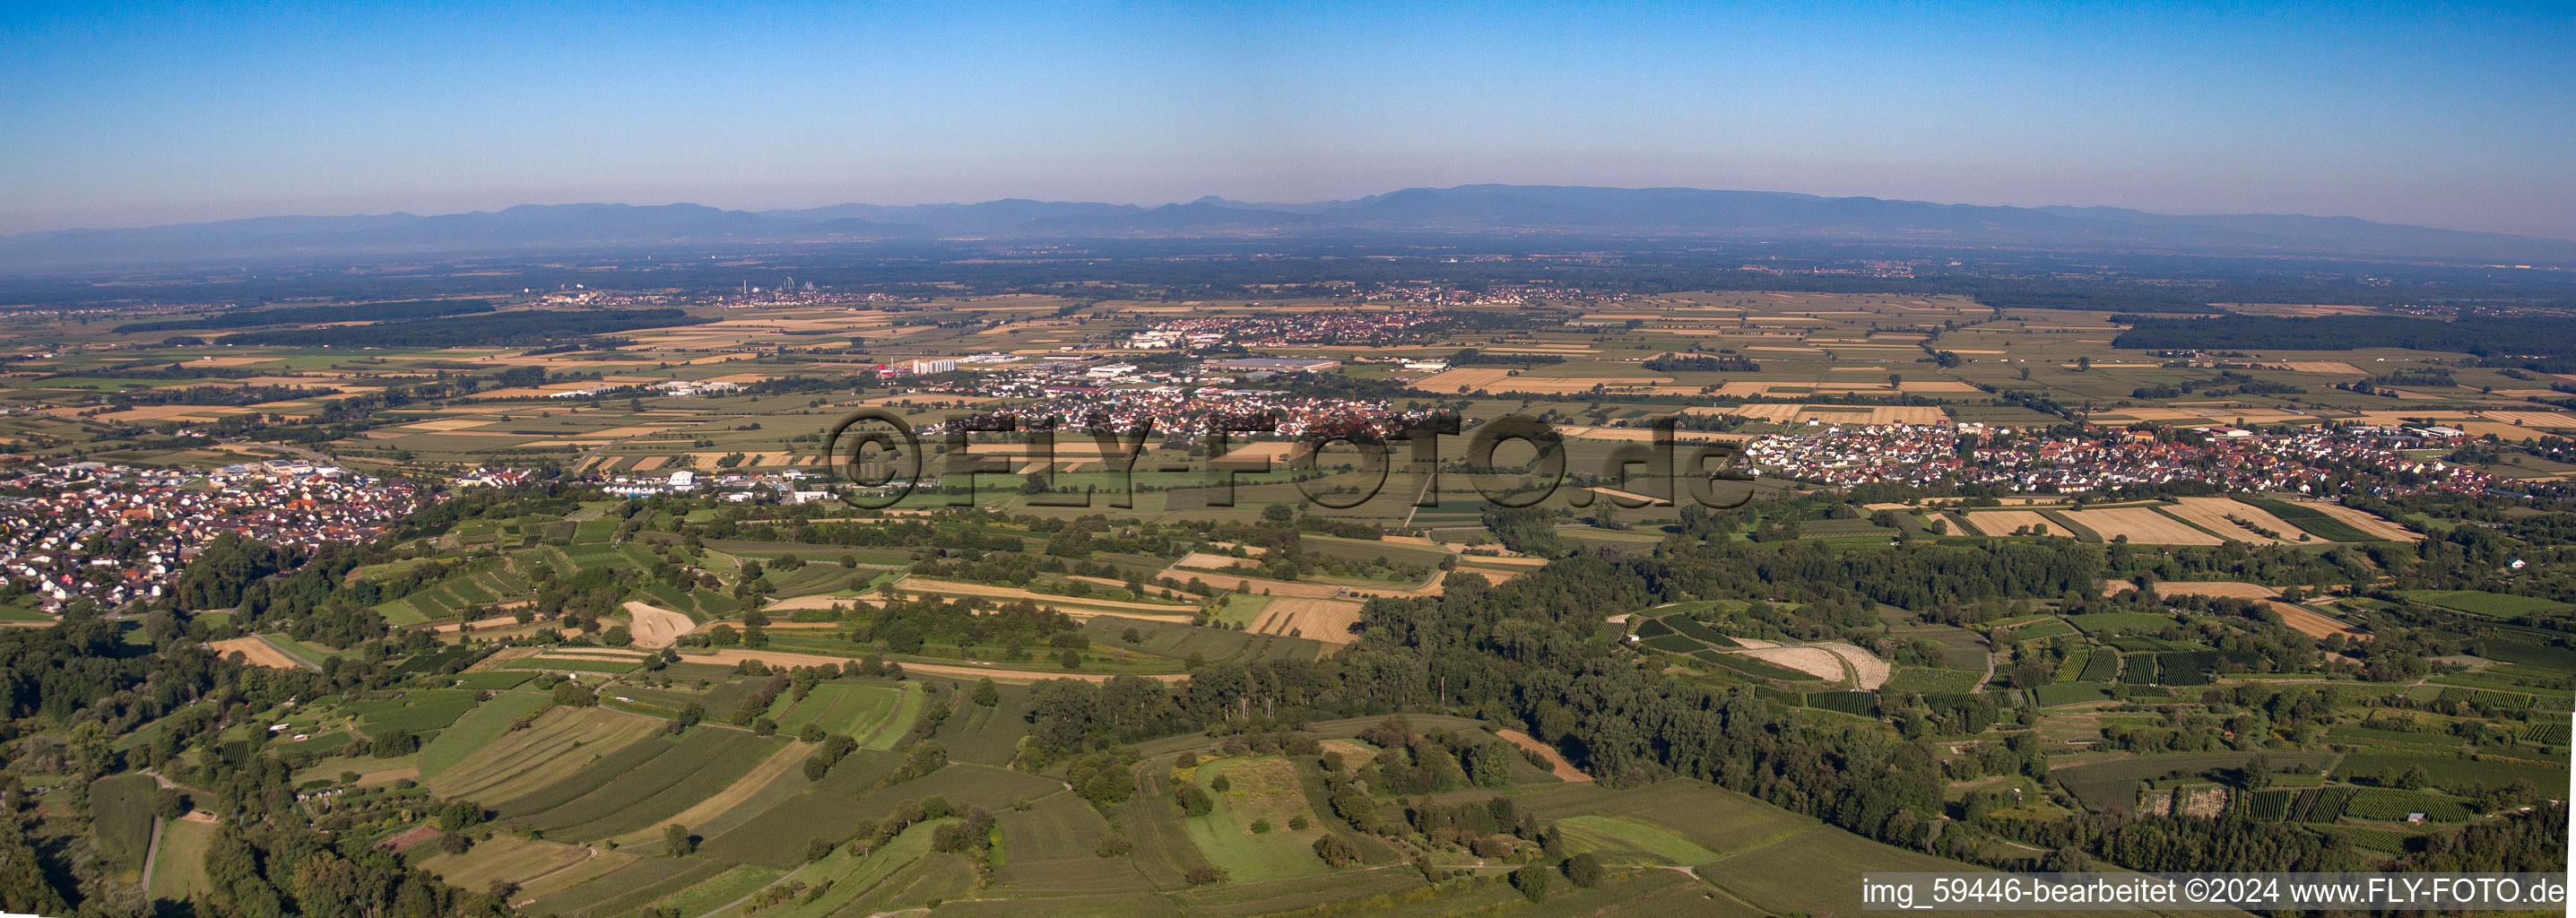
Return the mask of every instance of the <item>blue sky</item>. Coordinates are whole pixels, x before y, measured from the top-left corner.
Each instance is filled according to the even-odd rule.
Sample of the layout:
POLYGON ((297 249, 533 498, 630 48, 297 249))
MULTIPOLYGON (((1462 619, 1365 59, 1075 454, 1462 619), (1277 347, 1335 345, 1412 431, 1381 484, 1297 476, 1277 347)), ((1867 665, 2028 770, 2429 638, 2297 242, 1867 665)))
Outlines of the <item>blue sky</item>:
POLYGON ((294 213, 441 212, 575 201, 688 202, 742 208, 1034 198, 1159 203, 1212 194, 1251 200, 1311 200, 1477 182, 1757 189, 1992 204, 2108 204, 2167 212, 2301 212, 2576 238, 2576 14, 2569 6, 2332 8, 2298 5, 1427 4, 793 5, 373 5, 358 10, 299 4, 65 5, 19 2, 0 10, 0 233, 294 213))

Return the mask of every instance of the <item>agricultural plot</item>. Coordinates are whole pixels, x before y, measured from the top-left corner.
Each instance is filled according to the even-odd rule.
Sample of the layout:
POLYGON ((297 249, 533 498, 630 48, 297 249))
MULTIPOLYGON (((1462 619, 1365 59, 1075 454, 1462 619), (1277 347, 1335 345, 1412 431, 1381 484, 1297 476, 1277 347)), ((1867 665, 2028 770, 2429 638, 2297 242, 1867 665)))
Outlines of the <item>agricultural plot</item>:
POLYGON ((1205 662, 1228 662, 1249 663, 1267 659, 1313 660, 1328 646, 1315 639, 1197 627, 1182 623, 1101 615, 1084 622, 1085 634, 1098 646, 1112 646, 1164 657, 1177 664, 1195 655, 1205 662), (1131 629, 1140 639, 1132 644, 1124 639, 1131 629))
POLYGON ((2153 507, 2121 507, 2064 514, 2101 536, 2102 541, 2125 541, 2135 544, 2164 545, 2218 545, 2224 540, 2164 513, 2153 507))
POLYGON ((447 728, 476 706, 475 693, 463 690, 428 690, 405 692, 392 700, 350 703, 343 707, 360 718, 362 730, 372 737, 395 729, 419 734, 447 728))
POLYGON ((795 734, 808 724, 820 725, 827 733, 851 736, 864 742, 877 737, 894 721, 899 710, 919 695, 919 687, 909 682, 892 685, 882 685, 845 682, 826 682, 816 686, 806 698, 786 705, 772 713, 782 733, 795 734))
MULTIPOLYGON (((1951 861, 1890 846, 1820 825, 1782 841, 1729 857, 1721 866, 1704 875, 1710 883, 1770 914, 1816 913, 1829 908, 1836 914, 1860 914, 1863 908, 1860 895, 1862 874, 1873 872, 1922 872, 1977 873, 1982 871, 1951 861)), ((2113 914, 2144 915, 2140 912, 2066 911, 2036 910, 2015 913, 2034 916, 2052 915, 2075 918, 2113 914)))
POLYGON ((2365 748, 2346 757, 2337 774, 2350 779, 2370 778, 2391 784, 2409 768, 2423 768, 2429 786, 2462 794, 2506 786, 2516 780, 2526 780, 2541 788, 2566 787, 2569 775, 2564 761, 2547 762, 2489 756, 2474 759, 2445 756, 2408 755, 2401 751, 2382 748, 2365 748))
POLYGON ((2292 501, 2268 498, 2243 498, 2244 502, 2269 512, 2276 518, 2320 538, 2340 542, 2400 541, 2420 541, 2422 536, 2374 515, 2338 504, 2314 501, 2292 501))
POLYGON ((709 914, 776 881, 786 873, 785 869, 744 863, 661 900, 660 907, 678 915, 699 916, 709 914))
POLYGON ((1134 847, 1129 861, 1158 889, 1186 888, 1186 871, 1211 863, 1190 838, 1190 832, 1177 808, 1170 803, 1172 788, 1165 764, 1149 761, 1140 764, 1140 789, 1134 798, 1114 808, 1116 821, 1134 847))
MULTIPOLYGON (((2242 768, 2255 754, 2250 752, 2170 753, 2056 769, 2051 774, 2081 801, 2096 809, 2129 809, 2138 798, 2138 791, 2144 782, 2177 774, 2188 776, 2242 768)), ((2275 769, 2306 763, 2325 770, 2334 764, 2336 757, 2333 753, 2267 752, 2275 769)))
POLYGON ((2357 789, 2342 815, 2357 819, 2387 822, 2406 821, 2417 815, 2430 822, 2462 822, 2477 815, 2467 801, 2439 794, 2374 787, 2357 789))
POLYGON ((433 775, 424 764, 424 773, 433 792, 444 798, 505 799, 539 789, 576 771, 593 760, 659 731, 663 721, 596 708, 556 708, 541 716, 527 729, 509 732, 433 775))
POLYGON ((1717 860, 1721 855, 1659 826, 1640 820, 1622 816, 1576 815, 1560 819, 1556 822, 1568 839, 1568 850, 1577 853, 1589 851, 1609 853, 1608 861, 1614 863, 1628 862, 1618 854, 1645 855, 1652 862, 1688 866, 1717 860))
POLYGON ((1898 671, 1879 688, 1891 693, 1962 694, 1969 692, 1985 680, 1985 671, 1908 666, 1898 671))
POLYGON ((1584 816, 1616 817, 1645 825, 1694 846, 1728 856, 1790 837, 1817 825, 1814 821, 1703 782, 1675 778, 1644 787, 1621 790, 1606 789, 1594 784, 1562 784, 1517 796, 1522 808, 1542 818, 1560 820, 1584 816))
POLYGON ((2203 531, 2226 540, 2261 545, 2278 544, 2285 541, 2296 542, 2303 533, 2293 534, 2294 529, 2282 529, 2287 526, 2259 510, 2228 498, 2208 497, 2176 498, 2174 504, 2161 508, 2166 514, 2203 531), (2252 528, 2257 526, 2284 535, 2286 539, 2264 534, 2252 528), (2265 525, 2250 518, 2259 515, 2277 525, 2265 525), (2247 525, 2241 525, 2229 517, 2247 520, 2247 525))
POLYGON ((1210 861, 1228 869, 1238 882, 1258 882, 1311 875, 1330 869, 1312 852, 1313 839, 1324 830, 1307 800, 1294 764, 1283 758, 1266 757, 1246 759, 1226 759, 1202 764, 1197 770, 1197 783, 1206 788, 1220 774, 1232 783, 1228 790, 1210 793, 1214 805, 1207 815, 1184 819, 1188 837, 1210 861), (1304 831, 1290 830, 1289 822, 1300 817, 1316 824, 1304 831))
POLYGON ((2074 534, 2037 512, 2024 510, 1982 510, 1956 515, 1975 529, 1975 534, 1993 537, 2009 537, 2017 533, 2027 535, 2069 536, 2074 534))
POLYGON ((1253 630, 1259 633, 1303 637, 1338 645, 1346 644, 1356 639, 1355 633, 1360 617, 1361 603, 1347 600, 1282 597, 1272 597, 1263 611, 1256 616, 1257 622, 1253 630))
POLYGON ((802 862, 807 843, 815 838, 837 843, 849 837, 858 819, 883 816, 884 810, 872 810, 856 801, 810 793, 798 793, 782 800, 732 830, 706 837, 699 847, 702 855, 719 860, 790 868, 802 862))
POLYGON ((424 777, 432 777, 452 767, 501 737, 512 721, 534 711, 546 703, 545 696, 530 692, 514 692, 504 691, 458 718, 452 725, 423 747, 420 767, 424 777))
POLYGON ((206 872, 205 857, 219 831, 217 823, 181 819, 165 821, 162 829, 159 849, 153 860, 154 871, 146 894, 153 899, 181 901, 213 891, 213 885, 206 872))
POLYGON ((1075 797, 1060 794, 1049 798, 1025 812, 1005 811, 997 814, 1002 848, 1008 859, 997 869, 995 888, 1014 896, 1062 896, 1152 889, 1150 882, 1125 858, 1098 858, 1094 849, 1111 828, 1098 812, 1075 797))
POLYGON ((2038 640, 2075 634, 2077 630, 2061 619, 2050 617, 2012 627, 2001 635, 2001 640, 2014 643, 2038 640))
POLYGON ((92 783, 89 790, 93 831, 103 854, 130 868, 141 868, 151 843, 154 817, 151 810, 158 784, 148 775, 129 774, 102 778, 92 783))
POLYGON ((535 907, 566 914, 587 912, 602 915, 618 915, 647 905, 664 896, 704 881, 734 866, 697 858, 647 857, 633 860, 602 876, 594 882, 538 895, 535 907))
POLYGON ((584 848, 560 843, 499 834, 484 840, 462 855, 435 853, 420 862, 419 866, 450 884, 462 887, 487 888, 496 881, 518 884, 555 871, 568 868, 595 857, 607 857, 622 860, 631 856, 615 854, 598 855, 584 848))
POLYGON ((2576 610, 2566 603, 2539 598, 2472 590, 2408 590, 2398 593, 2410 600, 2490 618, 2506 619, 2525 616, 2541 616, 2562 615, 2576 610))
MULTIPOLYGON (((638 743, 599 761, 604 765, 634 749, 652 746, 657 753, 631 765, 620 760, 615 768, 586 769, 559 783, 580 794, 555 805, 534 810, 517 821, 566 840, 587 841, 644 829, 726 789, 788 743, 782 739, 757 737, 742 731, 701 727, 679 741, 638 743)), ((502 807, 525 806, 526 797, 502 807)))

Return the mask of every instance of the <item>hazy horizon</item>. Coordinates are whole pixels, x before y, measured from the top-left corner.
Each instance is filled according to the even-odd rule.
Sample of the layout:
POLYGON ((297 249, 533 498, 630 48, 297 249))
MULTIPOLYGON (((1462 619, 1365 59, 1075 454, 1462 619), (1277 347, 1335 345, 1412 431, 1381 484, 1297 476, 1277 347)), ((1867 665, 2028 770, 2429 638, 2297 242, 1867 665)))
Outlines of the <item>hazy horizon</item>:
POLYGON ((2547 115, 2576 108, 2576 22, 2545 9, 2343 10, 2171 7, 1955 8, 1838 4, 1794 16, 1754 7, 1223 7, 1135 5, 985 9, 804 7, 418 11, 274 6, 147 12, 22 5, 0 13, 0 78, 23 88, 0 104, 17 137, 0 152, 0 232, 156 225, 266 216, 489 211, 522 204, 683 202, 739 210, 1026 199, 1159 205, 1213 195, 1244 201, 1307 202, 1480 183, 1752 190, 2007 206, 2115 206, 2168 214, 2292 213, 2576 240, 2576 119, 2547 115))
MULTIPOLYGON (((1024 196, 1001 196, 967 200, 893 202, 840 200, 758 207, 732 207, 695 200, 647 201, 577 200, 530 202, 455 210, 396 209, 345 213, 273 213, 144 224, 55 227, 0 232, 0 238, 46 232, 135 229, 225 222, 233 220, 272 218, 328 219, 407 215, 425 217, 470 213, 493 213, 521 206, 624 206, 642 208, 676 206, 699 206, 750 213, 814 210, 844 205, 892 207, 934 206, 965 206, 1013 199, 1057 203, 1127 205, 1147 209, 1218 198, 1238 204, 1295 206, 1343 202, 1405 190, 1397 187, 1357 194, 1308 200, 1252 200, 1231 195, 1213 194, 1172 200, 1120 201, 1032 198, 1024 196)), ((2043 207, 2070 207, 2121 206, 2073 202, 2003 205, 1980 201, 1922 201, 1882 196, 1884 200, 1914 201, 1937 205, 2043 207)), ((2273 212, 2185 213, 2138 208, 2130 209, 2170 216, 2277 216, 2350 217, 2346 214, 2290 214, 2273 212)), ((1447 186, 1403 186, 1407 188, 1438 188, 1507 184, 1525 187, 1615 187, 1611 186, 1570 186, 1559 183, 1500 183, 1470 182, 1447 186)), ((1708 188, 1687 190, 1798 194, 1811 193, 1787 189, 1751 188, 1708 188)), ((2518 234, 2507 231, 2476 230, 2576 242, 2576 237, 2518 234)), ((2396 225, 2415 225, 2435 229, 2462 229, 2458 228, 2376 221, 2396 225)), ((1815 195, 1819 197, 1882 197, 1865 195, 1815 195)), ((1622 190, 1640 190, 1648 186, 1633 186, 1622 190)))

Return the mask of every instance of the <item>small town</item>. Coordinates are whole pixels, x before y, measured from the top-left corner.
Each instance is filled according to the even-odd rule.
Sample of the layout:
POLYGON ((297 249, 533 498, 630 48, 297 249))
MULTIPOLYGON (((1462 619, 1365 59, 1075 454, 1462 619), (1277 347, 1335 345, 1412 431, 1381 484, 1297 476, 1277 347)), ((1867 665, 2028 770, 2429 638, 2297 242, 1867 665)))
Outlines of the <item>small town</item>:
POLYGON ((37 594, 39 610, 57 614, 75 600, 86 599, 111 610, 134 600, 161 597, 205 546, 226 532, 281 548, 316 549, 327 543, 364 543, 374 540, 389 524, 445 497, 413 484, 388 482, 328 465, 287 461, 230 465, 208 472, 84 462, 39 465, 0 480, 0 489, 23 496, 0 498, 0 565, 10 589, 37 594))
POLYGON ((2372 480, 2349 486, 2377 496, 2434 492, 2477 493, 2497 486, 2494 474, 2409 452, 2458 444, 2464 438, 2455 429, 2331 425, 2264 433, 2226 426, 2183 430, 2097 429, 2079 437, 2028 433, 1976 424, 1897 424, 1830 427, 1821 431, 1762 436, 1746 446, 1745 462, 1762 473, 1841 486, 1877 483, 1977 486, 2012 492, 2077 494, 2195 482, 2232 492, 2292 492, 2323 495, 2336 483, 2367 474, 2372 480))

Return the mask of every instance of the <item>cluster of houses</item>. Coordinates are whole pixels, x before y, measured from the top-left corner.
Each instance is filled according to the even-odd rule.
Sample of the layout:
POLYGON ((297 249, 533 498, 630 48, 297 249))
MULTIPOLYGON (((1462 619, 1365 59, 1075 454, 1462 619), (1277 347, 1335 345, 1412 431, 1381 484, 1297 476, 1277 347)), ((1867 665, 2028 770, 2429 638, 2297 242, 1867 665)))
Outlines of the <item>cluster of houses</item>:
POLYGON ((769 495, 784 503, 802 503, 832 498, 832 492, 821 488, 818 473, 797 469, 703 475, 691 470, 677 470, 664 474, 618 474, 599 477, 607 493, 622 497, 639 497, 712 491, 722 501, 748 504, 769 495))
POLYGON ((2229 491, 2315 493, 2351 470, 2377 474, 2379 493, 2408 493, 2434 490, 2472 492, 2495 486, 2495 475, 2435 458, 2408 454, 2407 446, 2441 445, 2441 437, 2370 427, 2310 427, 2282 433, 2259 433, 2239 428, 2198 428, 2199 437, 2164 437, 2148 431, 2098 430, 2081 436, 2013 435, 2011 429, 1968 424, 1835 425, 1818 432, 1762 436, 1746 446, 1745 462, 1765 474, 1846 486, 1878 482, 1983 485, 2019 492, 2082 493, 2195 481, 2229 491))
MULTIPOLYGON (((976 424, 980 427, 988 420, 1006 418, 1022 429, 1074 428, 1130 431, 1149 428, 1157 433, 1184 437, 1210 433, 1222 427, 1231 430, 1255 429, 1286 436, 1367 432, 1385 437, 1405 428, 1419 414, 1401 411, 1380 400, 1296 395, 1277 391, 1201 386, 1169 385, 1137 388, 1050 387, 1026 403, 986 410, 976 424)), ((945 433, 946 425, 934 425, 927 430, 945 433)))
POLYGON ((1331 309, 1256 316, 1221 316, 1166 320, 1129 336, 1126 346, 1136 349, 1194 349, 1233 344, 1249 347, 1290 347, 1328 345, 1394 345, 1420 342, 1428 327, 1444 323, 1442 317, 1433 310, 1400 310, 1374 311, 1331 309))
POLYGON ((76 598, 88 597, 107 609, 164 595, 204 546, 227 532, 273 545, 317 549, 327 543, 369 542, 394 522, 443 497, 417 485, 387 482, 327 465, 299 462, 238 464, 211 471, 131 467, 92 461, 29 466, 0 481, 0 488, 27 496, 0 498, 0 571, 14 586, 37 595, 40 608, 54 613, 76 598))

